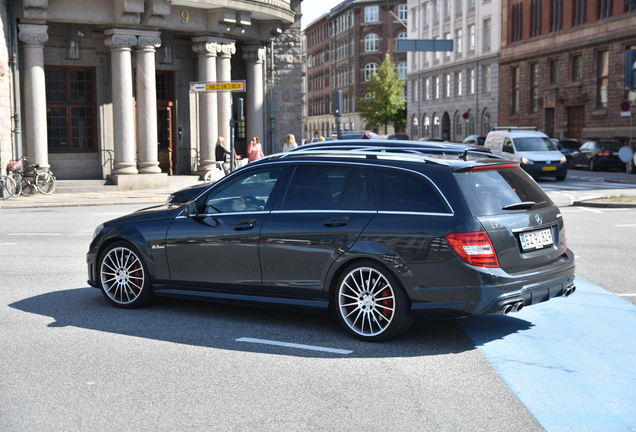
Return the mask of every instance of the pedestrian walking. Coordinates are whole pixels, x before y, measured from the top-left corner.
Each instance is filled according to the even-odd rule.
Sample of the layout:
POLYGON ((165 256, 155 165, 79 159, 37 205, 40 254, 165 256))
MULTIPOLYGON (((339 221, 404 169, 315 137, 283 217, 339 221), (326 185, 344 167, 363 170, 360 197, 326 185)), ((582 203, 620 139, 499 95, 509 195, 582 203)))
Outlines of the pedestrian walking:
POLYGON ((262 150, 262 145, 260 140, 258 136, 253 136, 247 148, 248 157, 248 161, 251 162, 259 159, 264 157, 264 154, 262 150))
MULTIPOLYGON (((222 162, 222 166, 225 174, 227 175, 231 170, 229 164, 228 156, 232 153, 226 149, 224 145, 225 141, 223 137, 219 137, 216 144, 215 151, 216 160, 219 162, 222 162)), ((243 158, 238 155, 234 148, 234 154, 235 160, 239 160, 243 158)))
POLYGON ((283 152, 288 152, 298 147, 295 137, 293 134, 288 134, 285 139, 285 142, 283 146, 283 152))

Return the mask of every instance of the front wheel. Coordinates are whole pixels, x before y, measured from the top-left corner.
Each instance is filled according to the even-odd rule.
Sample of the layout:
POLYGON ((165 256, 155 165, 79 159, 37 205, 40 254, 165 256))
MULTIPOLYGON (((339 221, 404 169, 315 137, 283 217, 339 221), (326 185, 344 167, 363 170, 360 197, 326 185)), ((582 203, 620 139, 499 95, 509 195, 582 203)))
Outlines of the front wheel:
POLYGON ((350 333, 361 340, 370 341, 381 341, 396 337, 408 329, 413 321, 408 298, 397 280, 383 267, 373 262, 368 261, 354 264, 347 268, 338 282, 335 303, 339 320, 350 333))
POLYGON ((37 174, 35 178, 35 187, 40 193, 49 195, 55 191, 55 178, 50 171, 42 172, 37 174))
POLYGON ((152 294, 152 288, 148 271, 139 254, 130 244, 123 242, 117 242, 110 245, 103 253, 98 263, 98 273, 100 285, 103 294, 111 304, 123 308, 135 308, 143 306, 151 300, 152 294))
POLYGON ((0 200, 5 200, 12 197, 16 194, 16 184, 14 180, 10 177, 5 175, 0 175, 0 200))
POLYGON ((556 176, 556 180, 559 181, 564 181, 566 177, 565 175, 561 176, 556 176))

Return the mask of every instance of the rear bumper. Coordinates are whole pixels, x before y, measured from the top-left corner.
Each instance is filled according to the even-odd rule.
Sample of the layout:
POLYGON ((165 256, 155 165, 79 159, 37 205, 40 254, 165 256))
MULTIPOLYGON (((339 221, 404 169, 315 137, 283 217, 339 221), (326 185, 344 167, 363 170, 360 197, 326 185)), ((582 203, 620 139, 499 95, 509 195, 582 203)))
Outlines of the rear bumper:
POLYGON ((481 314, 502 313, 505 306, 511 304, 522 303, 524 307, 533 305, 547 301, 552 298, 565 295, 566 291, 574 286, 575 273, 574 258, 571 251, 567 251, 560 260, 551 270, 547 269, 527 274, 507 274, 502 270, 481 279, 485 282, 480 286, 449 289, 445 295, 443 289, 436 290, 435 300, 430 302, 418 301, 412 301, 412 312, 417 319, 452 318, 481 314))

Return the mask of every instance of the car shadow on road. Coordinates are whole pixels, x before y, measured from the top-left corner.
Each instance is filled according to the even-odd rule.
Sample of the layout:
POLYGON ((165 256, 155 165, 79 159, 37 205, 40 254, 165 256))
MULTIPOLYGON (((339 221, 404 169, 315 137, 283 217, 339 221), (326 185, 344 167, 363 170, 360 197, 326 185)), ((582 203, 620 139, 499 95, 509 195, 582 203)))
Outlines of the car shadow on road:
MULTIPOLYGON (((8 306, 21 311, 50 317, 55 320, 48 327, 74 327, 182 344, 228 350, 302 357, 348 357, 367 358, 428 356, 469 351, 474 349, 475 345, 454 320, 418 322, 405 334, 399 338, 379 344, 359 341, 348 335, 335 318, 322 315, 301 314, 287 311, 266 310, 250 307, 172 299, 158 298, 152 305, 139 309, 120 309, 109 305, 97 289, 87 287, 50 292, 18 301, 8 306), (254 338, 354 351, 347 355, 285 347, 239 342, 238 338, 254 338)), ((483 332, 486 338, 497 339, 529 328, 533 325, 527 321, 503 316, 505 325, 498 321, 489 332, 483 332)))

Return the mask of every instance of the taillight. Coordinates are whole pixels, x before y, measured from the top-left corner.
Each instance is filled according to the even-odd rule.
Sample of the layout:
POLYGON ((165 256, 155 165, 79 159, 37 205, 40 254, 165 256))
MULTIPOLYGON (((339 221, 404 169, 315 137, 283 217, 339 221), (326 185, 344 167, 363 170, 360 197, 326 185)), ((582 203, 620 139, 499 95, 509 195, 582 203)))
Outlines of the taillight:
POLYGON ((499 164, 483 165, 475 166, 470 168, 470 171, 494 170, 509 168, 515 168, 519 166, 518 164, 514 163, 509 163, 505 164, 499 164))
POLYGON ((562 227, 561 230, 560 234, 563 240, 564 252, 568 250, 567 242, 567 238, 565 230, 565 227, 562 227))
POLYGON ((610 156, 612 153, 610 151, 604 150, 598 153, 599 156, 610 156))
POLYGON ((447 241, 456 253, 467 263, 475 266, 496 268, 499 264, 496 252, 488 235, 486 232, 470 232, 468 233, 451 233, 446 236, 447 241))

